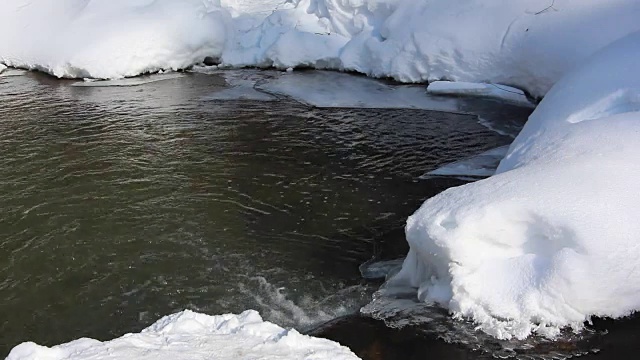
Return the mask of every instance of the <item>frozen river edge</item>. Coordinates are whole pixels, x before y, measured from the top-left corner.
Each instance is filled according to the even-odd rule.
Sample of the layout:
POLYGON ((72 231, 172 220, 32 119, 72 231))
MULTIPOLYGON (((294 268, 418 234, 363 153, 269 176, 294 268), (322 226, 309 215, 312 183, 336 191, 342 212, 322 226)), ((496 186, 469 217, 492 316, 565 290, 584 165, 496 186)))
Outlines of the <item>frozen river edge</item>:
POLYGON ((0 33, 15 34, 17 25, 28 22, 47 24, 40 32, 78 36, 69 47, 34 39, 28 48, 11 39, 0 44, 0 64, 40 70, 62 77, 120 78, 163 69, 181 69, 212 55, 231 66, 255 65, 282 68, 301 66, 359 71, 371 76, 387 76, 410 83, 444 79, 509 84, 543 99, 492 178, 446 191, 427 201, 407 222, 407 238, 411 249, 401 271, 384 291, 391 296, 395 288, 413 289, 422 302, 443 306, 457 317, 474 321, 482 331, 501 339, 522 339, 534 334, 554 339, 564 327, 580 331, 593 316, 623 318, 640 309, 637 235, 640 229, 634 220, 640 212, 636 179, 639 175, 637 138, 640 85, 637 62, 640 35, 637 23, 638 2, 620 0, 606 8, 593 1, 557 1, 542 9, 535 1, 485 8, 481 2, 440 1, 428 6, 408 1, 390 2, 376 8, 369 2, 346 8, 336 1, 319 2, 297 1, 265 18, 232 16, 229 3, 193 2, 179 8, 170 0, 155 6, 142 6, 137 13, 152 19, 133 42, 125 42, 133 50, 116 61, 102 56, 123 43, 123 34, 116 27, 140 23, 129 5, 83 7, 83 1, 70 2, 68 8, 57 8, 44 1, 32 11, 19 11, 18 1, 10 3, 0 24, 0 33), (169 20, 190 35, 174 39, 158 26, 169 20), (148 35, 166 34, 158 48, 146 47, 148 35), (97 18, 114 25, 107 30, 89 25, 97 18), (480 20, 485 13, 497 18, 489 28, 480 20), (38 21, 54 12, 59 22, 38 21), (465 23, 465 28, 445 26, 447 22, 465 23), (76 20, 70 29, 62 25, 70 19, 76 20), (566 53, 567 44, 578 50, 566 53), (313 48, 300 46, 306 43, 317 44, 313 48), (305 51, 289 51, 299 47, 305 51))

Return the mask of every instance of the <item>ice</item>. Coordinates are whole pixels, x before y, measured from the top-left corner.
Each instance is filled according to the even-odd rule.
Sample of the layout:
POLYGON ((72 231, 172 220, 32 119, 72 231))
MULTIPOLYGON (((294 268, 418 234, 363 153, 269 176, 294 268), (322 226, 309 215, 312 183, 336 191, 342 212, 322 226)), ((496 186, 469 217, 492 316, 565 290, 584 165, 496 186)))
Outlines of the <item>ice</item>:
POLYGON ((16 69, 10 68, 6 68, 4 71, 0 72, 0 76, 4 77, 17 76, 22 76, 28 73, 27 71, 23 70, 16 69))
POLYGON ((164 360, 211 359, 306 359, 310 360, 333 359, 358 359, 349 349, 329 340, 303 335, 292 329, 286 330, 272 323, 265 322, 256 311, 248 310, 238 315, 230 314, 211 316, 187 310, 162 318, 139 333, 128 334, 112 340, 103 342, 87 338, 83 338, 52 347, 41 346, 31 342, 25 342, 13 348, 6 360, 75 360, 90 359, 94 360, 111 359, 164 360))
POLYGON ((418 86, 407 86, 389 85, 376 80, 364 77, 355 77, 349 74, 321 71, 302 73, 288 73, 258 85, 259 89, 274 93, 283 94, 301 102, 318 107, 369 108, 408 108, 455 112, 461 112, 459 104, 455 99, 451 99, 427 96, 424 87, 418 86))
POLYGON ((265 81, 256 71, 243 70, 245 71, 231 71, 233 70, 222 71, 215 69, 210 69, 207 67, 194 67, 191 71, 212 75, 217 75, 223 77, 228 86, 218 91, 213 92, 202 97, 203 100, 244 100, 267 101, 275 101, 276 97, 262 91, 256 90, 256 84, 260 81, 265 81))
POLYGON ((505 156, 509 150, 509 146, 504 146, 492 149, 472 157, 446 164, 419 177, 425 179, 440 176, 447 176, 459 178, 466 180, 470 178, 483 177, 488 177, 494 174, 500 162, 505 156))
POLYGON ((454 95, 471 96, 496 99, 516 104, 520 106, 530 107, 534 106, 522 90, 504 85, 498 84, 489 84, 462 82, 434 81, 428 85, 427 92, 436 95, 454 95))
POLYGON ((89 79, 83 82, 77 82, 72 84, 72 86, 81 87, 101 87, 124 86, 135 86, 147 84, 155 82, 176 79, 181 77, 185 75, 177 73, 165 73, 161 74, 155 74, 148 76, 139 77, 122 79, 111 80, 95 81, 89 79))
POLYGON ((414 287, 420 301, 439 304, 449 309, 455 317, 471 319, 485 332, 499 339, 524 338, 534 333, 549 337, 557 336, 561 328, 568 327, 578 330, 593 316, 622 317, 640 309, 640 249, 637 236, 640 226, 635 219, 640 215, 640 191, 637 180, 640 175, 640 143, 637 138, 640 129, 640 31, 608 46, 557 83, 534 112, 500 164, 496 175, 484 180, 448 190, 428 200, 407 221, 406 234, 411 248, 401 271, 389 282, 395 286, 414 287))
POLYGON ((360 265, 359 269, 363 278, 368 279, 383 279, 390 275, 392 275, 400 269, 403 262, 404 258, 400 259, 377 261, 367 262, 360 265))

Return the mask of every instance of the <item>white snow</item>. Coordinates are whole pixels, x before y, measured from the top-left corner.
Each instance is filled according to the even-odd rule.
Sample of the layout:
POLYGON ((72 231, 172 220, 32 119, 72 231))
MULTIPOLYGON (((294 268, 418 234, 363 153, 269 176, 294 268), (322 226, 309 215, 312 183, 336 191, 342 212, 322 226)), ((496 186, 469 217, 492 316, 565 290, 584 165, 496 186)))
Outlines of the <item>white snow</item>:
POLYGON ((457 316, 472 319, 486 332, 500 338, 523 338, 533 333, 554 337, 561 327, 569 326, 579 330, 591 316, 621 317, 640 309, 640 247, 638 242, 640 207, 640 188, 637 180, 640 176, 640 75, 640 31, 609 46, 558 82, 539 105, 499 166, 496 175, 484 180, 448 190, 428 200, 407 221, 406 233, 411 249, 401 271, 390 283, 417 287, 420 300, 442 304, 457 316))
POLYGON ((6 69, 8 68, 4 65, 0 63, 0 74, 2 74, 5 69, 6 69))
POLYGON ((220 57, 224 46, 230 18, 228 12, 220 7, 218 1, 208 0, 50 0, 10 0, 4 2, 0 14, 0 34, 11 34, 0 39, 0 61, 9 66, 43 71, 59 77, 82 78, 120 78, 163 69, 180 69, 202 61, 207 56, 220 57))
POLYGON ((230 314, 211 316, 186 310, 162 318, 139 333, 130 334, 105 342, 87 338, 82 338, 63 344, 51 347, 40 346, 32 342, 25 342, 12 349, 6 360, 77 360, 90 359, 94 360, 109 359, 163 360, 224 359, 268 359, 347 360, 358 359, 349 349, 329 340, 302 335, 295 330, 286 330, 274 324, 263 321, 259 314, 251 309, 239 315, 230 314))
POLYGON ((484 152, 469 158, 446 164, 434 170, 427 172, 419 178, 424 179, 437 176, 447 176, 459 178, 466 180, 472 177, 488 177, 494 174, 500 162, 505 156, 509 150, 509 146, 502 146, 484 152))
POLYGON ((481 97, 501 100, 507 102, 513 103, 520 106, 531 107, 535 106, 527 98, 525 94, 522 90, 504 85, 498 84, 490 84, 461 82, 439 81, 434 81, 428 85, 427 92, 434 95, 455 95, 481 97))
POLYGON ((424 1, 402 0, 267 0, 65 0, 7 0, 0 14, 0 33, 7 34, 0 42, 0 62, 9 66, 41 70, 60 77, 120 78, 154 71, 186 68, 199 63, 207 56, 221 60, 223 67, 255 66, 285 69, 308 66, 322 69, 351 70, 377 77, 390 77, 405 82, 448 80, 503 84, 526 90, 535 97, 544 95, 562 75, 602 47, 640 28, 640 2, 633 0, 525 0, 508 2, 493 0, 446 0, 424 1))

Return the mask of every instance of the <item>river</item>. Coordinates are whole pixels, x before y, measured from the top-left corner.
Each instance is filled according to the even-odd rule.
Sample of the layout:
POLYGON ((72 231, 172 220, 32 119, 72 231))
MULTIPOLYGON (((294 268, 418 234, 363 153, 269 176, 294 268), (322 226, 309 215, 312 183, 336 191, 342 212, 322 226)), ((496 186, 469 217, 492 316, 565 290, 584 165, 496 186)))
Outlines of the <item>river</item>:
MULTIPOLYGON (((399 257, 407 249, 401 234, 404 220, 428 197, 464 181, 444 178, 419 179, 423 173, 445 163, 510 143, 512 137, 492 131, 474 115, 417 109, 312 106, 286 95, 266 92, 256 97, 223 92, 234 88, 222 74, 180 73, 160 81, 124 83, 131 86, 79 86, 78 82, 11 70, 0 78, 0 289, 0 355, 26 340, 49 346, 81 337, 105 339, 140 330, 165 314, 187 308, 212 314, 241 311, 250 307, 260 311, 267 320, 304 330, 340 316, 353 313, 368 302, 379 284, 363 280, 357 266, 374 257, 399 257)), ((488 106, 499 109, 521 125, 529 111, 491 102, 488 106)), ((239 71, 264 80, 282 75, 274 72, 239 71)), ((297 74, 303 83, 313 72, 297 74)))

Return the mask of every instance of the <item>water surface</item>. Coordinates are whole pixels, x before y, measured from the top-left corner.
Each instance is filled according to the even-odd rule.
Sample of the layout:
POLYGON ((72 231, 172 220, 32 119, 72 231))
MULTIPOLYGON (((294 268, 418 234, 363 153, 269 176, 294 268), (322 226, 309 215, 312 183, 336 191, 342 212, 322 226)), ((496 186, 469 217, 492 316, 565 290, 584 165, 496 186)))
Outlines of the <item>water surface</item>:
POLYGON ((428 197, 461 181, 443 179, 419 180, 419 176, 437 166, 508 143, 512 140, 481 125, 474 116, 422 110, 390 109, 315 108, 277 94, 274 101, 216 100, 209 95, 227 88, 224 78, 215 75, 189 74, 134 86, 78 87, 73 82, 32 74, 0 77, 0 314, 0 355, 23 340, 52 345, 84 336, 105 339, 141 329, 165 314, 188 308, 212 314, 255 308, 266 318, 282 325, 303 329, 356 310, 368 302, 376 286, 362 281, 357 266, 379 253, 383 241, 403 243, 402 238, 384 239, 385 234, 401 229, 404 220, 428 197))

